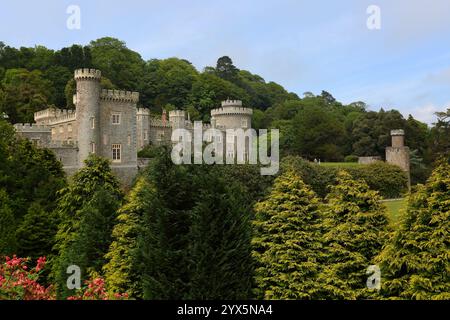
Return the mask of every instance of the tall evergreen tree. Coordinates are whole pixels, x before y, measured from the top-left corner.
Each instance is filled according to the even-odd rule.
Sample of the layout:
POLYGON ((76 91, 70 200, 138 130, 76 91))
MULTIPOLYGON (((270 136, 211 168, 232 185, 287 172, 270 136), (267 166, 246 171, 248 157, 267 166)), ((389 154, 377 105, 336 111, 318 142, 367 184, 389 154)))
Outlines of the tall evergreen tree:
POLYGON ((180 299, 186 296, 188 289, 189 275, 186 255, 189 245, 188 236, 190 225, 190 211, 194 205, 193 195, 195 191, 192 187, 192 176, 188 172, 189 166, 180 166, 173 164, 168 150, 162 150, 156 159, 154 164, 147 170, 148 180, 151 184, 151 191, 148 196, 149 209, 144 212, 144 232, 138 238, 140 260, 142 265, 143 287, 143 298, 148 299, 180 299))
POLYGON ((256 204, 255 235, 253 239, 254 255, 256 262, 256 293, 258 297, 268 299, 313 299, 317 290, 316 278, 320 270, 319 266, 321 245, 319 224, 320 220, 319 201, 315 194, 307 187, 299 176, 292 171, 288 171, 275 180, 271 193, 265 200, 256 204))
POLYGON ((56 280, 59 297, 63 298, 71 294, 66 285, 67 276, 66 272, 68 265, 78 265, 82 271, 82 276, 85 280, 88 272, 100 272, 102 266, 105 262, 104 257, 111 243, 111 234, 116 212, 120 204, 122 194, 118 182, 112 173, 107 160, 91 154, 85 162, 85 166, 74 175, 69 186, 61 190, 61 196, 58 202, 57 212, 61 221, 58 228, 55 248, 59 254, 53 265, 53 276, 56 280))
POLYGON ((368 296, 366 284, 368 276, 366 272, 369 266, 373 264, 373 258, 380 252, 385 240, 387 233, 388 219, 380 202, 381 198, 377 192, 370 190, 367 184, 361 180, 354 180, 347 172, 341 171, 338 176, 337 185, 331 187, 331 191, 327 197, 327 204, 324 210, 324 250, 325 254, 323 262, 324 268, 319 278, 321 287, 318 298, 333 299, 354 299, 368 296))
POLYGON ((433 172, 426 185, 420 185, 415 193, 410 196, 407 210, 401 220, 399 227, 395 232, 387 245, 377 259, 380 265, 382 276, 382 284, 381 293, 384 297, 406 299, 450 299, 450 165, 446 162, 442 161, 433 172))
POLYGON ((247 299, 251 297, 253 266, 251 254, 251 227, 250 223, 251 209, 242 188, 238 183, 227 180, 222 176, 221 172, 214 167, 206 166, 196 168, 195 172, 194 187, 197 191, 196 204, 192 211, 191 229, 189 233, 190 246, 189 251, 190 279, 188 299, 224 299, 228 300, 239 299, 247 299))
POLYGON ((112 231, 113 241, 106 256, 108 263, 104 266, 105 278, 109 291, 113 293, 128 293, 129 297, 134 298, 138 298, 142 297, 142 282, 137 249, 137 237, 143 233, 143 218, 144 212, 150 210, 148 205, 150 186, 145 177, 140 177, 136 184, 127 197, 127 202, 118 210, 117 223, 112 231))

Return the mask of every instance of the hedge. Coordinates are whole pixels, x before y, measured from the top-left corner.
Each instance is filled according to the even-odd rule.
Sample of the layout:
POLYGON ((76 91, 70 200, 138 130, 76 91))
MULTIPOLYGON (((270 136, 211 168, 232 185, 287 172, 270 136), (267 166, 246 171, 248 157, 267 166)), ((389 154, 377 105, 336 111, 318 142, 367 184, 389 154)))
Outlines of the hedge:
POLYGON ((379 161, 371 164, 354 167, 349 167, 344 169, 336 167, 324 166, 309 162, 299 157, 290 156, 284 158, 281 165, 282 171, 292 168, 301 175, 303 179, 319 196, 324 197, 328 194, 328 186, 336 184, 337 173, 342 170, 347 171, 353 178, 364 180, 372 190, 378 191, 382 197, 387 199, 392 198, 398 198, 403 196, 407 191, 407 175, 397 166, 379 161))

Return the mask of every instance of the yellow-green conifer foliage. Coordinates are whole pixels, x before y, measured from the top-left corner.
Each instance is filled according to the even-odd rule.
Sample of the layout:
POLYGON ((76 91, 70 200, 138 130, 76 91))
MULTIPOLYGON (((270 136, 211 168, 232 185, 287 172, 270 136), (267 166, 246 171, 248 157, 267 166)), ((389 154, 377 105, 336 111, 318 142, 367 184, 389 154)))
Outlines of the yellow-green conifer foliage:
POLYGON ((366 284, 368 276, 366 272, 369 266, 373 264, 373 259, 381 250, 387 236, 388 219, 385 213, 385 209, 380 202, 381 198, 376 191, 372 191, 363 180, 354 180, 345 170, 338 173, 337 184, 331 187, 330 192, 326 198, 327 203, 324 209, 324 252, 325 256, 323 261, 324 267, 319 280, 321 288, 318 298, 329 299, 355 299, 367 297, 369 293, 366 284))
POLYGON ((108 290, 112 293, 127 293, 131 298, 142 297, 142 288, 138 263, 137 252, 137 237, 141 234, 143 225, 143 216, 144 212, 148 207, 147 199, 149 198, 147 195, 150 190, 150 185, 144 177, 140 177, 136 184, 127 197, 127 202, 118 210, 117 223, 113 230, 112 235, 114 239, 106 256, 108 262, 104 267, 105 274, 108 290))
POLYGON ((298 175, 291 171, 277 178, 274 183, 271 193, 264 201, 257 203, 255 208, 256 214, 254 223, 255 233, 252 243, 254 249, 253 253, 257 264, 255 275, 255 281, 257 286, 256 293, 259 298, 270 299, 313 299, 316 288, 315 279, 319 271, 318 255, 321 249, 320 236, 318 225, 320 220, 319 201, 314 192, 309 189, 298 175))
POLYGON ((394 234, 390 242, 385 248, 377 259, 380 264, 382 275, 382 285, 381 292, 384 297, 396 299, 450 299, 450 165, 442 161, 439 166, 435 169, 426 184, 419 187, 415 193, 410 197, 407 210, 401 220, 399 227, 394 234))

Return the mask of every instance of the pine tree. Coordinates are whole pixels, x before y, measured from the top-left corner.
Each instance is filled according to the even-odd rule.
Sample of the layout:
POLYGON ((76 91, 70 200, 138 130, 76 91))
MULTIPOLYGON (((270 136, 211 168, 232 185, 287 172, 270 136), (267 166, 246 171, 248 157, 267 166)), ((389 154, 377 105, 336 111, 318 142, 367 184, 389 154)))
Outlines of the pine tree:
POLYGON ((118 210, 117 223, 112 231, 113 241, 106 256, 108 263, 104 266, 105 278, 109 291, 113 293, 128 293, 129 297, 134 298, 141 298, 143 293, 142 290, 142 282, 137 251, 137 237, 143 233, 143 215, 145 211, 149 210, 148 205, 150 186, 144 177, 140 177, 136 184, 127 197, 127 203, 118 210))
POLYGON ((377 259, 380 265, 382 276, 382 283, 381 294, 385 297, 397 299, 450 299, 450 166, 447 162, 441 161, 425 185, 419 186, 415 193, 410 196, 407 209, 400 222, 399 227, 393 235, 389 242, 377 259))
POLYGON ((57 233, 55 249, 59 255, 53 263, 52 274, 55 279, 60 299, 74 293, 68 290, 66 286, 67 275, 66 270, 69 265, 78 265, 82 270, 83 279, 87 278, 89 272, 100 272, 102 265, 106 262, 104 257, 111 243, 111 234, 117 210, 120 205, 122 194, 117 180, 112 173, 107 160, 91 154, 85 162, 85 166, 74 175, 70 184, 60 192, 57 211, 60 222, 57 233))
POLYGON ((251 227, 250 223, 251 209, 241 186, 235 182, 226 180, 215 167, 196 167, 193 185, 197 191, 196 204, 192 211, 191 229, 189 233, 190 250, 189 248, 190 282, 189 299, 205 299, 209 300, 220 299, 230 300, 239 299, 247 299, 251 297, 253 266, 251 254, 251 227))
POLYGON ((254 247, 254 256, 257 262, 255 279, 257 287, 256 292, 258 297, 268 299, 313 299, 317 290, 316 280, 320 267, 319 263, 321 246, 319 225, 321 220, 319 209, 319 201, 315 194, 307 187, 299 176, 292 171, 288 171, 275 180, 271 193, 265 200, 256 204, 255 235, 252 242, 254 247))
POLYGON ((368 276, 366 273, 369 266, 373 264, 373 258, 380 252, 385 240, 387 233, 388 220, 384 208, 380 202, 381 199, 377 192, 370 190, 367 184, 361 180, 355 180, 347 173, 343 171, 338 173, 337 185, 331 187, 331 191, 326 198, 327 203, 324 209, 324 267, 320 275, 319 280, 321 287, 318 298, 333 299, 355 299, 370 296, 366 284, 368 276))

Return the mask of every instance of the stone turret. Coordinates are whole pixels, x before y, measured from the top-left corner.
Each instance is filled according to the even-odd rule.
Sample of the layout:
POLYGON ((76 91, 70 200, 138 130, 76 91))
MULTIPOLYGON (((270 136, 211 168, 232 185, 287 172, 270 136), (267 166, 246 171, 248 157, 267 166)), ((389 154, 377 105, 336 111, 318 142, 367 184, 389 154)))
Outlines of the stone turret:
POLYGON ((174 111, 169 111, 169 121, 171 124, 173 129, 185 128, 186 124, 186 114, 184 110, 172 110, 174 111))
POLYGON ((405 139, 404 141, 405 135, 404 130, 399 129, 395 130, 391 130, 392 146, 386 148, 386 162, 399 166, 402 170, 406 172, 408 176, 408 184, 410 187, 410 155, 409 148, 405 144, 405 139))
POLYGON ((75 70, 76 90, 76 109, 78 125, 78 145, 79 149, 78 158, 79 165, 82 166, 84 161, 91 152, 98 153, 100 146, 100 136, 99 132, 100 120, 100 103, 101 85, 100 87, 101 73, 99 70, 91 69, 80 69, 75 70))
POLYGON ((214 126, 218 127, 222 127, 226 129, 235 129, 239 128, 246 129, 251 128, 251 122, 253 111, 251 108, 246 108, 242 106, 242 101, 238 100, 225 100, 227 101, 222 101, 221 105, 222 107, 211 110, 211 122, 214 126))

